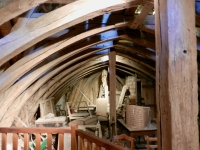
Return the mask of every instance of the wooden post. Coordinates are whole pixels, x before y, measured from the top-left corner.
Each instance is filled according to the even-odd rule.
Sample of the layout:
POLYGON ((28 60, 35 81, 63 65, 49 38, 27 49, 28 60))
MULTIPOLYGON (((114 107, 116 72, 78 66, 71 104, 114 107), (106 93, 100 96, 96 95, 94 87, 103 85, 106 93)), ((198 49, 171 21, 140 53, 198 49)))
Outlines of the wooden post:
POLYGON ((112 49, 111 48, 109 55, 109 88, 110 94, 109 98, 110 102, 110 115, 111 133, 110 138, 112 138, 114 134, 115 136, 116 134, 116 52, 112 49))
POLYGON ((78 126, 71 126, 71 150, 77 150, 78 148, 78 136, 76 135, 76 131, 78 128, 78 126))
POLYGON ((156 16, 155 18, 156 30, 156 82, 158 117, 157 115, 158 127, 158 143, 159 149, 166 150, 189 150, 187 149, 195 150, 199 149, 199 143, 197 119, 198 111, 197 88, 197 58, 195 26, 195 0, 183 0, 179 1, 173 0, 155 0, 155 7, 154 5, 156 16))

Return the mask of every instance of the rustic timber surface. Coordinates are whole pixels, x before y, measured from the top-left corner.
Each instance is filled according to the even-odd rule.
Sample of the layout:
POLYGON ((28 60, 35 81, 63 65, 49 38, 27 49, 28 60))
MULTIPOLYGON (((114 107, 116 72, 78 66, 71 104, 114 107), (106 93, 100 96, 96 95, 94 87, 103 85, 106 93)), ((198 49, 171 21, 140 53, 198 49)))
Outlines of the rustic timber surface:
POLYGON ((155 19, 156 30, 155 28, 157 53, 156 68, 156 97, 158 109, 157 125, 158 123, 158 149, 167 150, 195 150, 199 149, 199 140, 197 119, 198 111, 198 97, 197 92, 198 88, 197 73, 197 63, 196 59, 197 55, 196 47, 195 22, 195 1, 182 0, 181 4, 171 0, 158 0, 154 2, 157 13, 155 19))
POLYGON ((18 146, 18 135, 19 133, 24 135, 24 150, 28 150, 29 148, 29 134, 35 134, 36 136, 36 145, 35 149, 38 150, 40 150, 40 134, 43 133, 47 133, 48 139, 47 144, 47 148, 48 150, 52 150, 52 134, 58 134, 59 138, 59 148, 60 150, 64 150, 64 133, 70 133, 71 135, 71 148, 74 149, 76 147, 74 142, 75 140, 75 131, 77 128, 77 126, 73 126, 70 128, 67 127, 63 128, 0 128, 0 132, 2 136, 2 143, 1 148, 2 150, 6 150, 7 148, 7 135, 8 133, 12 133, 13 135, 13 150, 17 150, 18 146))
POLYGON ((157 128, 155 124, 151 124, 151 126, 147 128, 144 128, 140 129, 132 127, 126 125, 123 119, 118 119, 118 122, 129 131, 131 137, 138 136, 151 135, 155 135, 157 131, 157 128))

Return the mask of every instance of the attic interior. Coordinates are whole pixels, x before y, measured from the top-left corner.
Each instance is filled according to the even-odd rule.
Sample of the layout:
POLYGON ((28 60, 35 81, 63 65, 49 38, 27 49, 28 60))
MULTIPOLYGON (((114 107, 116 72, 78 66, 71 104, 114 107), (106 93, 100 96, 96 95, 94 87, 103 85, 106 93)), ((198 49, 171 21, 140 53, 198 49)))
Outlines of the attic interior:
MULTIPOLYGON (((151 136, 158 137, 158 143, 159 149, 176 149, 176 139, 184 143, 178 148, 182 150, 199 148, 199 138, 197 120, 197 112, 199 89, 195 83, 199 85, 200 41, 200 0, 189 2, 183 0, 181 4, 173 2, 175 11, 169 12, 171 5, 150 0, 117 0, 113 1, 97 0, 34 0, 31 4, 25 1, 15 0, 1 0, 0 5, 0 49, 1 53, 0 60, 0 127, 61 127, 77 125, 79 129, 92 125, 92 129, 86 131, 91 133, 94 127, 99 127, 97 136, 103 139, 114 139, 113 136, 123 133, 134 138, 134 149, 147 149, 145 137, 151 136), (163 27, 170 26, 170 20, 175 21, 177 32, 187 28, 191 33, 180 32, 188 39, 181 44, 173 44, 180 39, 171 40, 172 32, 164 33, 163 27), (160 20, 160 24, 155 22, 160 17, 166 18, 164 13, 178 13, 164 23, 160 20), (183 50, 184 56, 178 56, 178 52, 171 50, 173 46, 177 49, 182 44, 189 46, 183 50), (169 52, 159 52, 159 46, 167 43, 158 44, 162 40, 167 41, 169 52), (186 7, 191 13, 180 14, 186 7), (185 60, 185 54, 191 55, 189 59, 185 60), (180 120, 175 117, 183 113, 180 120), (174 20, 181 17, 179 24, 174 20), (192 72, 197 65, 196 75, 192 72), (156 18, 155 13, 160 12, 160 16, 156 18), (176 62, 183 61, 179 67, 176 62), (174 56, 175 62, 169 62, 174 56), (193 10, 197 14, 192 17, 193 10), (137 132, 137 126, 142 133, 137 132), (168 34, 167 39, 163 34, 168 34), (182 27, 178 30, 178 25, 182 27), (156 8, 157 4, 161 7, 156 8), (182 72, 177 74, 173 72, 182 72), (178 85, 181 81, 183 84, 178 85)), ((174 33, 174 37, 182 36, 174 33)), ((131 144, 125 145, 131 148, 131 144)))

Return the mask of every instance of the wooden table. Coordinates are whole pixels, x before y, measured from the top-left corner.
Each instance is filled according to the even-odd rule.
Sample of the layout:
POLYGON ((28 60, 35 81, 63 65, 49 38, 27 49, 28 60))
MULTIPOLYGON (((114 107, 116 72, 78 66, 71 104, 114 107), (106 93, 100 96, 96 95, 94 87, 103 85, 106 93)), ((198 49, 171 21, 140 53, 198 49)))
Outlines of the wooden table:
POLYGON ((118 119, 118 121, 120 124, 121 125, 127 129, 131 137, 140 136, 149 135, 147 136, 156 135, 157 129, 156 125, 155 124, 151 124, 150 127, 141 129, 139 129, 132 127, 126 125, 123 119, 118 119))

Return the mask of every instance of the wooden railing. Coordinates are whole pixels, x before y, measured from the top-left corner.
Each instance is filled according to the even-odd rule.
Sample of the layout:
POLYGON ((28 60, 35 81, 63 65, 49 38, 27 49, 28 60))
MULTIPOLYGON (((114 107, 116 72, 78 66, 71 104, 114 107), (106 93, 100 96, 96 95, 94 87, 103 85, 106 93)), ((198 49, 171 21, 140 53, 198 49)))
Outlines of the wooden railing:
POLYGON ((29 148, 30 134, 34 134, 36 138, 35 139, 35 150, 40 150, 41 133, 46 133, 47 135, 47 145, 46 145, 48 150, 52 150, 52 134, 58 134, 59 140, 58 139, 59 150, 64 150, 64 133, 70 133, 71 135, 71 149, 73 150, 77 149, 76 148, 74 141, 76 140, 75 133, 76 128, 77 130, 77 126, 73 126, 70 128, 44 128, 46 127, 40 128, 0 128, 0 132, 2 136, 2 140, 1 147, 2 150, 6 150, 7 148, 7 135, 8 133, 12 133, 13 134, 12 139, 13 137, 12 144, 13 150, 17 150, 18 148, 18 135, 21 134, 23 135, 24 141, 24 150, 28 150, 29 148))
POLYGON ((79 149, 78 148, 78 144, 80 144, 79 146, 80 146, 79 150, 86 150, 84 149, 90 150, 94 150, 92 149, 98 150, 102 149, 109 150, 127 150, 127 148, 125 148, 116 144, 113 143, 105 139, 100 138, 96 136, 94 136, 91 134, 81 130, 77 130, 75 131, 76 137, 75 142, 77 143, 75 149, 79 149), (79 138, 80 142, 78 143, 78 137, 81 137, 79 138))
MULTIPOLYGON (((70 128, 49 128, 45 127, 25 128, 0 128, 1 140, 2 140, 0 149, 5 150, 7 149, 7 135, 11 133, 12 135, 12 144, 13 150, 18 150, 18 143, 19 135, 23 135, 24 143, 24 150, 29 150, 30 133, 35 135, 35 150, 40 150, 41 140, 41 134, 46 132, 47 136, 47 143, 46 145, 48 150, 52 150, 52 135, 54 134, 58 134, 58 140, 59 150, 64 150, 64 133, 68 133, 71 134, 71 150, 83 150, 87 148, 87 150, 91 150, 94 149, 98 150, 102 149, 109 150, 127 150, 127 149, 121 146, 115 144, 107 140, 100 138, 82 130, 78 129, 78 127, 77 126, 73 126, 70 128)), ((67 150, 70 148, 68 146, 67 150)))
POLYGON ((147 150, 158 148, 157 144, 150 144, 150 142, 157 142, 157 137, 146 137, 145 139, 147 143, 146 146, 147 150))

